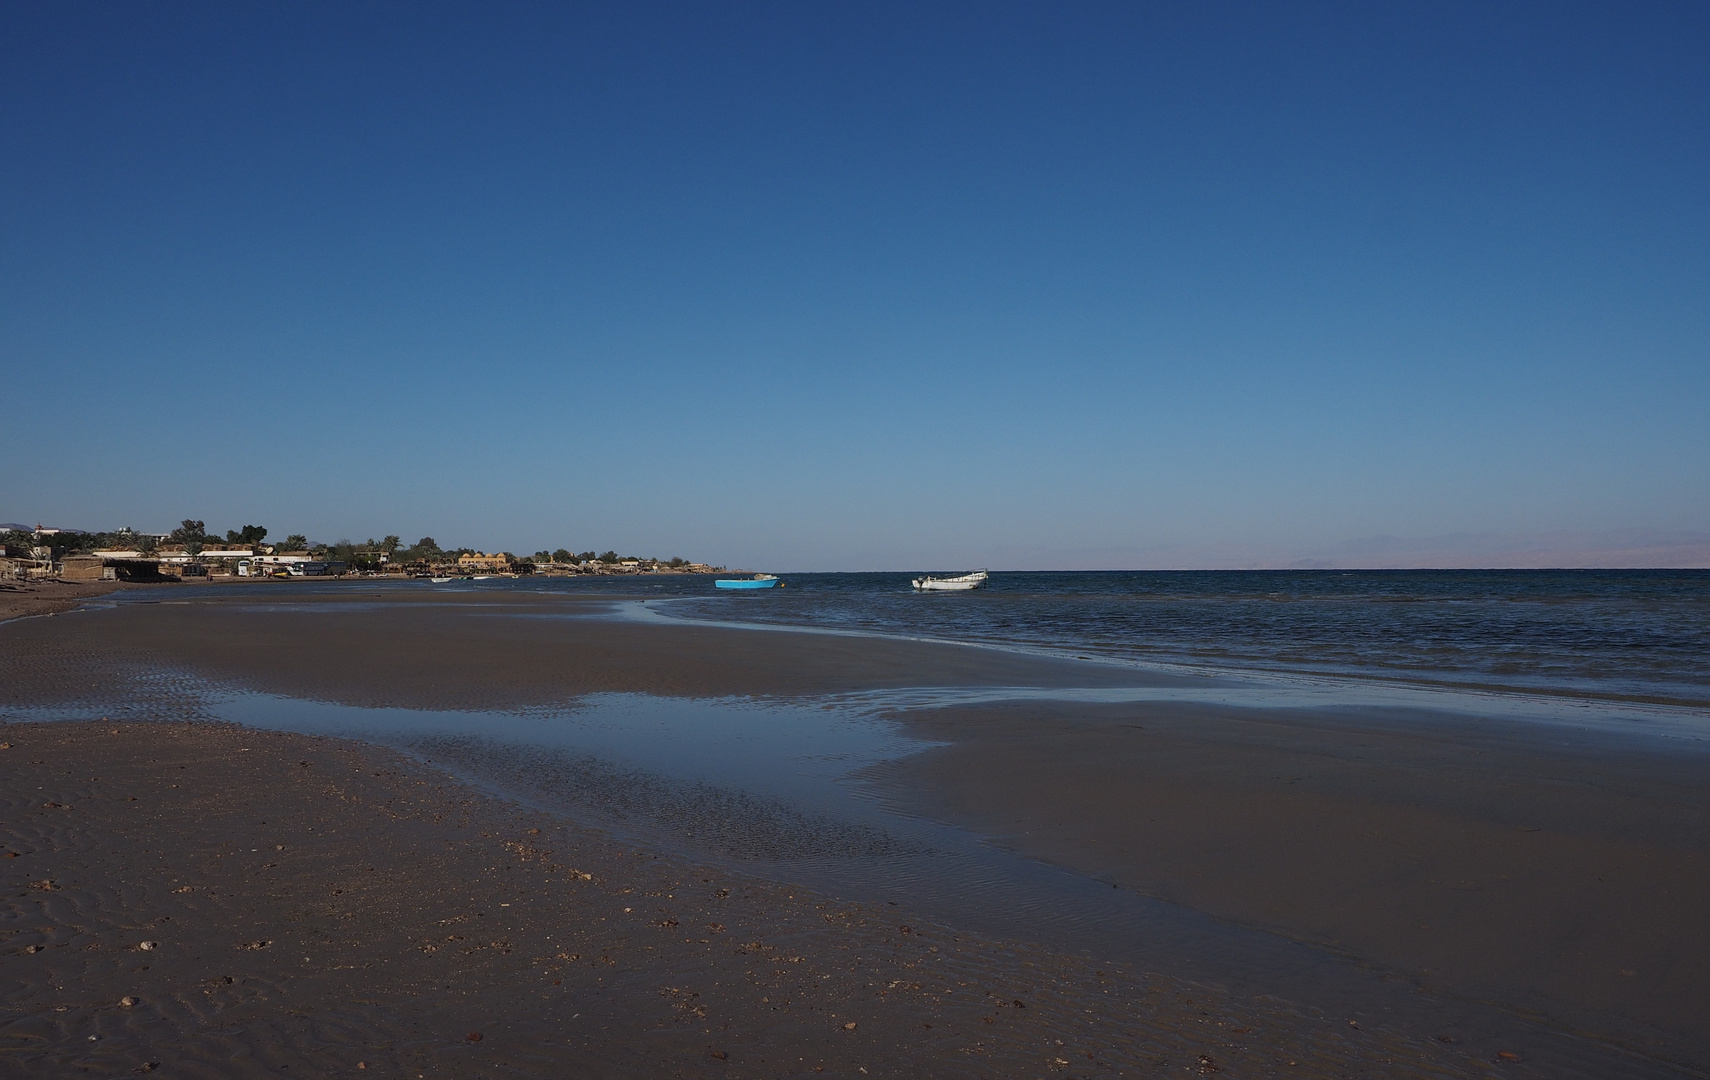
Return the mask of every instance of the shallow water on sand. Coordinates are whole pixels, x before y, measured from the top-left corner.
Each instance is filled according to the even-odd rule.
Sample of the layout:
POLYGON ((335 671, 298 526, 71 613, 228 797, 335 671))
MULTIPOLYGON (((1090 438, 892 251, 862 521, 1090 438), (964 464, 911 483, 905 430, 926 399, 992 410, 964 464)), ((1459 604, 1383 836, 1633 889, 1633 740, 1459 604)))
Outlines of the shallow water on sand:
MULTIPOLYGON (((1704 730, 1702 711, 1596 698, 1577 701, 1277 672, 1237 674, 1116 689, 924 686, 780 700, 671 698, 630 694, 595 694, 513 712, 365 708, 249 692, 164 668, 152 672, 201 715, 261 728, 346 736, 398 747, 498 794, 604 827, 621 837, 850 899, 898 904, 918 917, 993 936, 1029 941, 1221 986, 1241 995, 1274 995, 1332 1014, 1378 1009, 1411 1018, 1410 1029, 1471 1039, 1499 1035, 1538 1062, 1593 1052, 1490 1006, 1419 992, 1413 984, 1329 951, 1235 926, 1101 880, 1097 867, 1078 874, 1027 859, 962 828, 912 815, 895 804, 896 790, 875 781, 889 763, 931 745, 903 735, 897 713, 1015 700, 1148 701, 1298 708, 1411 708, 1420 715, 1397 722, 1430 723, 1424 713, 1488 716, 1507 708, 1509 717, 1697 744, 1704 730)), ((1546 1075, 1655 1075, 1649 1063, 1599 1061, 1596 1068, 1559 1069, 1546 1075)), ((71 719, 71 709, 5 710, 4 719, 71 719)), ((540 617, 494 606, 470 613, 479 620, 540 617)), ((352 610, 342 605, 315 606, 318 616, 352 610)))
MULTIPOLYGON (((508 713, 370 709, 211 688, 203 703, 218 718, 260 728, 355 738, 399 748, 510 800, 566 813, 639 842, 858 900, 899 905, 954 926, 1157 968, 1237 990, 1275 989, 1277 982, 1356 976, 1353 964, 1320 950, 1218 922, 1196 912, 1012 854, 961 828, 901 812, 863 774, 872 766, 936 745, 901 735, 874 700, 771 704, 742 700, 687 700, 625 694, 592 695, 566 710, 508 713)), ((1358 974, 1362 996, 1374 992, 1358 974)))
MULTIPOLYGON (((350 737, 397 747, 507 799, 567 814, 637 843, 854 900, 886 904, 971 932, 1031 942, 1218 986, 1239 996, 1267 996, 1330 1015, 1385 1014, 1403 1028, 1519 1047, 1549 1075, 1648 1076, 1672 1070, 1529 1023, 1487 1004, 1422 993, 1409 980, 1364 967, 1351 957, 1214 920, 1197 912, 1014 854, 964 829, 902 812, 870 778, 874 767, 933 745, 904 735, 886 715, 900 705, 922 706, 928 693, 856 695, 781 704, 732 699, 688 700, 626 694, 591 695, 566 708, 501 713, 360 708, 206 686, 202 707, 215 717, 259 728, 350 737)), ((941 691, 935 704, 967 704, 986 692, 941 691)))
MULTIPOLYGON (((855 899, 901 905, 952 925, 1142 964, 1153 963, 1230 986, 1245 977, 1335 968, 1342 962, 1293 943, 1229 927, 1188 910, 1006 852, 965 830, 900 811, 863 774, 872 767, 937 744, 905 736, 881 713, 899 703, 872 696, 781 704, 729 699, 677 699, 634 694, 592 694, 562 709, 492 712, 365 708, 202 685, 199 708, 212 718, 261 729, 352 738, 398 748, 507 799, 570 815, 636 841, 855 899)), ((66 709, 6 709, 9 720, 71 718, 66 709)))

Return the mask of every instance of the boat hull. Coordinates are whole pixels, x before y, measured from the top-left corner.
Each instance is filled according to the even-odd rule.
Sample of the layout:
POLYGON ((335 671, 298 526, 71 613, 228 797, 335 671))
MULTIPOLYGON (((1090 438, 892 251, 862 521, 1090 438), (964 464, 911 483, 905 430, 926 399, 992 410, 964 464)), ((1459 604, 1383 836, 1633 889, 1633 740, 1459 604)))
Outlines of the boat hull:
POLYGON ((746 590, 772 588, 778 584, 778 578, 756 580, 744 579, 719 579, 715 581, 716 588, 746 590))
POLYGON ((984 585, 990 575, 984 569, 953 577, 936 578, 929 576, 913 579, 912 584, 917 591, 967 591, 977 589, 984 585))

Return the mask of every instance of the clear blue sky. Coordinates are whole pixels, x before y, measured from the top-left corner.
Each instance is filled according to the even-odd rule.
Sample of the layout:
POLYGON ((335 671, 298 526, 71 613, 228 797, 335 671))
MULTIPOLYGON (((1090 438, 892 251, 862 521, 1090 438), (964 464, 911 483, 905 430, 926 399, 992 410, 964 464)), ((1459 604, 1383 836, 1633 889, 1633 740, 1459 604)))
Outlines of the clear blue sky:
POLYGON ((596 547, 782 569, 1187 565, 1308 555, 1360 537, 1710 529, 1710 6, 1700 3, 1142 4, 6 4, 0 5, 0 411, 9 452, 0 483, 0 520, 166 529, 184 516, 337 540, 395 533, 487 548, 596 547))

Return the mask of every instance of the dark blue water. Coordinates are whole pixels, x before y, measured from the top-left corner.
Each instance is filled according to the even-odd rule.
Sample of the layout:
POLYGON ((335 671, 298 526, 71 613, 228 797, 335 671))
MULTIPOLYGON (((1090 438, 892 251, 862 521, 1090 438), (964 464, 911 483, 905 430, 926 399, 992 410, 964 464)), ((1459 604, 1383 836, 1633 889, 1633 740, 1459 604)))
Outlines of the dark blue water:
POLYGON ((1158 663, 1360 676, 1557 692, 1695 705, 1710 705, 1710 570, 1516 571, 1294 571, 994 572, 987 588, 971 593, 915 594, 906 574, 785 574, 785 588, 743 593, 717 592, 705 577, 594 578, 519 582, 517 586, 575 593, 614 593, 675 598, 660 607, 682 617, 894 634, 1041 648, 1158 663))

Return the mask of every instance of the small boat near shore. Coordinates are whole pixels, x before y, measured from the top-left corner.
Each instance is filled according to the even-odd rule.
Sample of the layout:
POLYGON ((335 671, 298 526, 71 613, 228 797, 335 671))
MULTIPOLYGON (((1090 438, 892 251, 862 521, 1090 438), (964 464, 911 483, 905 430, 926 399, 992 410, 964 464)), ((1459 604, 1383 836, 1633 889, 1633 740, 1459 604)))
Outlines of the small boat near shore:
POLYGON ((758 589, 769 588, 782 584, 776 576, 767 574, 757 574, 753 578, 745 579, 715 579, 715 587, 721 589, 758 589))
POLYGON ((913 579, 913 588, 917 591, 967 591, 980 588, 990 578, 987 570, 981 569, 960 575, 948 577, 937 577, 925 576, 913 579))

